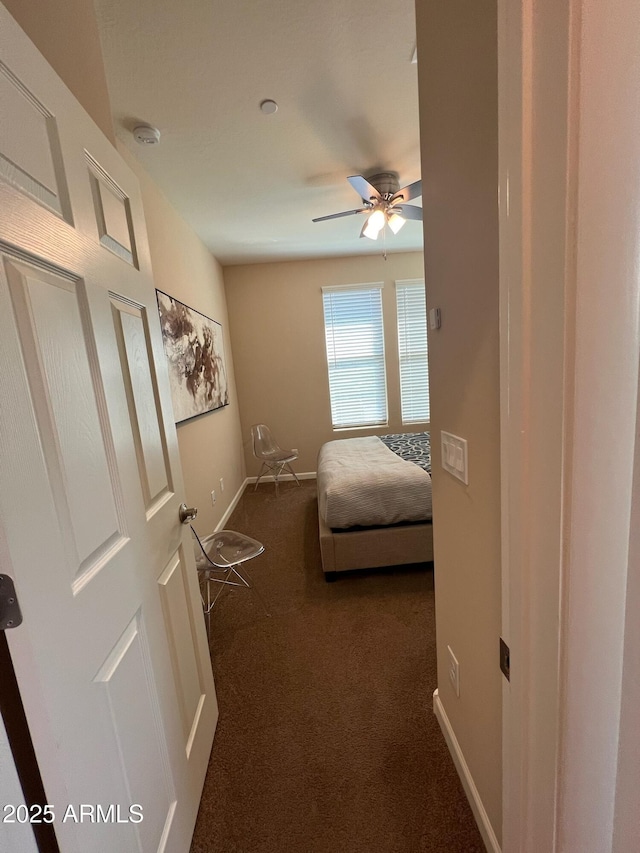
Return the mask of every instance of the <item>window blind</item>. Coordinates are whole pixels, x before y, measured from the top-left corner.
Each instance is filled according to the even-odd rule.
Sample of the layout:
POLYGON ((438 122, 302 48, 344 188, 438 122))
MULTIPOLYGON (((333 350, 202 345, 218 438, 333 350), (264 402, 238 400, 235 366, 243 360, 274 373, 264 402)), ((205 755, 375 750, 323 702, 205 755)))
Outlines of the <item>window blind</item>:
POLYGON ((380 425, 387 423, 387 403, 381 291, 382 284, 371 284, 346 287, 323 288, 323 302, 332 422, 334 428, 342 428, 380 425))
POLYGON ((396 281, 396 290, 401 399, 402 423, 428 422, 430 418, 426 305, 425 285, 423 280, 396 281))

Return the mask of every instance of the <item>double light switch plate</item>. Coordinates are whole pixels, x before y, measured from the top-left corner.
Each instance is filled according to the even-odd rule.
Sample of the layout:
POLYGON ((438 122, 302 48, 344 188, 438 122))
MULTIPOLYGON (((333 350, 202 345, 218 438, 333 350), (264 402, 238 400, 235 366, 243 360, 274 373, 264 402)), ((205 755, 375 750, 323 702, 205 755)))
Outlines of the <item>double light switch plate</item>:
POLYGON ((468 486, 467 440, 441 430, 441 463, 443 468, 468 486))

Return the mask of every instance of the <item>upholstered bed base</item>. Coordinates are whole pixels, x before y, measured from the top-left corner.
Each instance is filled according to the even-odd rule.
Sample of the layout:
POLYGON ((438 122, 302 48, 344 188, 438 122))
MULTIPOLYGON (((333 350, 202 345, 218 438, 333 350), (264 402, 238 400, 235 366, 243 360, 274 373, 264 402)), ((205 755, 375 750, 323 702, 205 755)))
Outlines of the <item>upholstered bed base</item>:
POLYGON ((323 570, 329 579, 334 573, 349 570, 428 562, 433 561, 433 534, 431 522, 417 523, 353 530, 335 531, 328 527, 319 512, 319 530, 321 554, 323 570))

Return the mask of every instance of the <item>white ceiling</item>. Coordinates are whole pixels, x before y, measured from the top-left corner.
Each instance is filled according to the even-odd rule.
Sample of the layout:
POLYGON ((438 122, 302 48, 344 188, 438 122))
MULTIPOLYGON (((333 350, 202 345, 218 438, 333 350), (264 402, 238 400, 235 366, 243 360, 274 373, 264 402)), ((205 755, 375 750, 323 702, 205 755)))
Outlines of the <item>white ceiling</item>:
MULTIPOLYGON (((417 90, 417 65, 411 62, 415 44, 414 0, 109 0, 95 0, 116 132, 222 264, 230 264, 382 252, 382 242, 359 237, 364 215, 313 224, 312 218, 361 206, 359 197, 346 181, 347 175, 398 171, 401 186, 420 178, 417 90), (143 147, 133 140, 130 130, 141 121, 158 127, 162 134, 160 145, 143 147), (275 99, 280 109, 273 115, 263 115, 258 106, 265 99, 275 99)), ((409 221, 396 237, 387 231, 387 251, 412 251, 422 248, 422 223, 409 221)))

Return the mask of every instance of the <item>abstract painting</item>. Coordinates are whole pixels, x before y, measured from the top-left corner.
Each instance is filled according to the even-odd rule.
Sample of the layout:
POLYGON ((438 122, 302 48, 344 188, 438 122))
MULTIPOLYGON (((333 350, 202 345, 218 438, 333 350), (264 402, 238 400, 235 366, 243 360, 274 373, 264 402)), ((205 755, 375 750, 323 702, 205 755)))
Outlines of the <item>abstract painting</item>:
POLYGON ((224 362, 224 351, 221 324, 213 320, 161 291, 156 291, 164 348, 168 363, 169 375, 175 422, 178 423, 224 406, 229 402, 227 380, 224 362))

